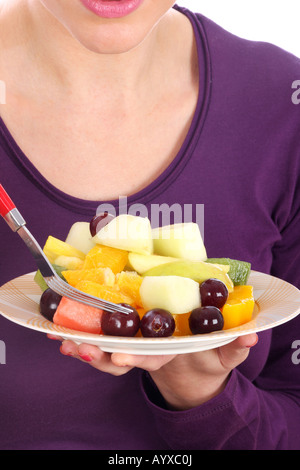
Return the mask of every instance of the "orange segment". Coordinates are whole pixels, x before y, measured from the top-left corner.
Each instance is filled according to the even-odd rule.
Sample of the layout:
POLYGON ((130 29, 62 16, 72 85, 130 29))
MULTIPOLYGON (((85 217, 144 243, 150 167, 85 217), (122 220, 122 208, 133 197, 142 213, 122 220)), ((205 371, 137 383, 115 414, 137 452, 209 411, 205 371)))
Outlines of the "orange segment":
POLYGON ((101 284, 113 286, 115 282, 115 276, 110 268, 104 268, 100 268, 86 269, 75 270, 71 270, 63 271, 63 275, 68 283, 74 287, 81 281, 92 281, 101 284))
POLYGON ((119 288, 122 293, 131 297, 134 301, 136 305, 142 307, 142 304, 139 291, 143 278, 134 271, 122 271, 121 273, 117 274, 116 279, 116 284, 119 288))
POLYGON ((134 302, 132 298, 124 294, 118 289, 114 287, 102 285, 92 281, 84 280, 86 281, 80 281, 76 286, 76 288, 83 292, 117 304, 120 303, 125 303, 130 305, 134 305, 134 302))
MULTIPOLYGON (((147 311, 142 307, 135 306, 136 309, 139 315, 139 316, 141 320, 147 311)), ((136 334, 136 337, 142 337, 142 335, 140 330, 140 328, 136 334)))
POLYGON ((248 285, 242 286, 235 286, 234 291, 229 294, 227 301, 222 310, 221 308, 224 319, 224 330, 237 327, 241 325, 250 321, 252 317, 254 306, 253 287, 248 285))
POLYGON ((189 313, 181 314, 175 314, 173 315, 175 322, 175 330, 173 334, 175 336, 185 336, 190 335, 192 334, 189 325, 189 317, 191 312, 187 312, 189 313))
POLYGON ((124 268, 127 263, 128 259, 128 252, 120 249, 109 247, 102 245, 95 245, 89 252, 86 256, 84 262, 83 269, 93 269, 101 267, 108 267, 112 270, 114 274, 121 272, 124 268))
POLYGON ((144 315, 145 315, 147 311, 142 307, 137 307, 136 309, 139 315, 140 319, 142 319, 144 315))

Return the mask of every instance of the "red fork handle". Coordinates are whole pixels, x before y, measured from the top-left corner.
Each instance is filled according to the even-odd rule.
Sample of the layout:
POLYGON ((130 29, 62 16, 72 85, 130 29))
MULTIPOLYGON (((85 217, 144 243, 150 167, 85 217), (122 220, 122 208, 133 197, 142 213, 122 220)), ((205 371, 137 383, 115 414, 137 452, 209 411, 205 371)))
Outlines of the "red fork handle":
POLYGON ((6 192, 0 183, 0 214, 4 219, 12 230, 15 232, 25 225, 26 223, 22 216, 18 210, 15 205, 6 192))
POLYGON ((8 214, 7 213, 16 208, 15 204, 13 202, 8 195, 1 184, 0 185, 0 214, 3 218, 4 217, 8 214))

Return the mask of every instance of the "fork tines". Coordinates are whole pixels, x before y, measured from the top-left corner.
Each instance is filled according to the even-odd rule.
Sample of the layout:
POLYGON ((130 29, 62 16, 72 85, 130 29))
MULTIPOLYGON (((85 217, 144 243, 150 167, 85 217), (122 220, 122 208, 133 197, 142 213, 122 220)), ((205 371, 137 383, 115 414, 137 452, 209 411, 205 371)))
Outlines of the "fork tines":
POLYGON ((121 305, 115 304, 90 295, 86 294, 67 284, 56 275, 44 279, 49 287, 60 295, 96 308, 102 309, 109 312, 114 312, 129 313, 131 309, 121 305))

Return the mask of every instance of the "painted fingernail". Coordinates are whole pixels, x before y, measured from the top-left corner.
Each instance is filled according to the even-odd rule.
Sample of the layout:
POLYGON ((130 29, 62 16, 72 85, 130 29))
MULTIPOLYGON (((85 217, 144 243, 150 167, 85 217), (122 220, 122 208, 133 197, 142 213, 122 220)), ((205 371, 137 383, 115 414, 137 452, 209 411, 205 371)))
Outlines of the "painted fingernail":
POLYGON ((58 337, 53 335, 47 334, 48 339, 55 340, 59 339, 58 338, 58 337))
POLYGON ((84 354, 83 355, 79 354, 80 358, 85 361, 88 362, 92 362, 93 358, 92 360, 91 356, 84 354))

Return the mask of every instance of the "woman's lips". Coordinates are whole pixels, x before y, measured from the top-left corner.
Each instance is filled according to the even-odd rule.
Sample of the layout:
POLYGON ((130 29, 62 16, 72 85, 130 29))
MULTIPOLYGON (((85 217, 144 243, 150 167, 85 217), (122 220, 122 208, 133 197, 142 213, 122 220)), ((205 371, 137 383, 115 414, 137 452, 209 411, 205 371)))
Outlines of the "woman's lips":
POLYGON ((97 15, 106 18, 118 18, 123 17, 128 15, 137 9, 141 4, 144 0, 80 0, 83 5, 88 9, 97 15))

